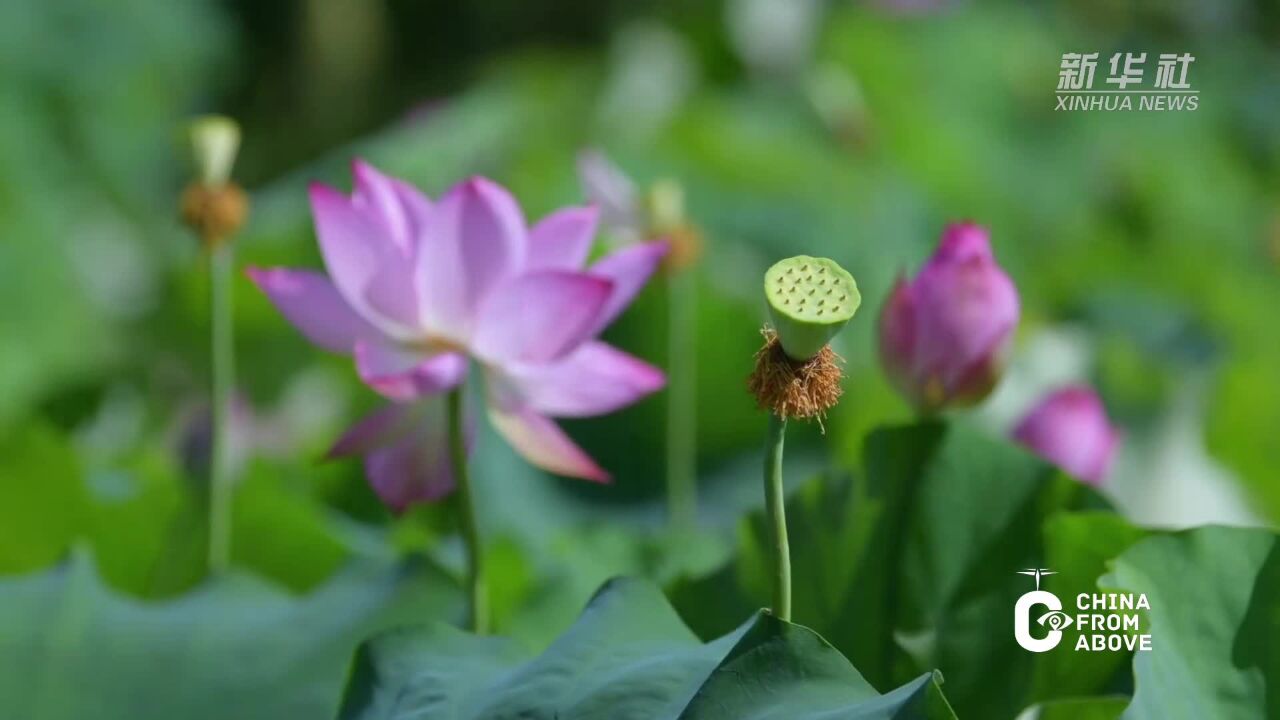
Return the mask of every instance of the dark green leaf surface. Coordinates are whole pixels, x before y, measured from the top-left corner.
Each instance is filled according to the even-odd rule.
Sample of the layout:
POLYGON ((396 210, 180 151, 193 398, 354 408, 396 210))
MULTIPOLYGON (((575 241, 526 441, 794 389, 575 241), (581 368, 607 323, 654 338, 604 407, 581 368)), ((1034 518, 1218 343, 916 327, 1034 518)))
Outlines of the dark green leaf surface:
POLYGON ((938 667, 948 678, 950 698, 962 716, 1011 717, 1025 705, 1032 663, 1009 631, 1015 599, 1027 590, 1028 579, 1016 571, 1044 565, 1046 552, 1041 528, 1046 518, 1066 510, 1104 503, 1086 487, 1066 477, 1011 443, 957 423, 925 423, 877 431, 868 438, 865 454, 869 495, 884 506, 882 518, 861 558, 856 588, 878 588, 871 592, 851 592, 829 636, 860 666, 875 664, 877 686, 891 686, 927 667, 938 667))
POLYGON ((171 602, 138 602, 103 586, 87 556, 77 553, 68 564, 36 575, 0 581, 0 698, 4 698, 2 716, 27 720, 227 720, 267 720, 327 718, 335 712, 345 666, 358 642, 370 633, 418 619, 453 616, 458 600, 448 580, 415 567, 365 565, 348 568, 304 597, 293 597, 250 576, 233 574, 171 602))
POLYGON ((357 654, 341 716, 345 720, 407 720, 411 718, 494 720, 500 718, 600 720, 714 720, 852 718, 954 718, 932 675, 926 674, 888 695, 879 695, 839 653, 812 631, 760 612, 741 629, 705 645, 687 629, 656 588, 639 580, 619 579, 609 582, 592 600, 578 621, 541 655, 531 658, 509 640, 472 636, 442 624, 419 630, 392 631, 367 643, 357 654))
POLYGON ((1073 698, 1051 701, 1035 707, 1030 716, 1018 720, 1119 720, 1128 702, 1128 697, 1073 698))

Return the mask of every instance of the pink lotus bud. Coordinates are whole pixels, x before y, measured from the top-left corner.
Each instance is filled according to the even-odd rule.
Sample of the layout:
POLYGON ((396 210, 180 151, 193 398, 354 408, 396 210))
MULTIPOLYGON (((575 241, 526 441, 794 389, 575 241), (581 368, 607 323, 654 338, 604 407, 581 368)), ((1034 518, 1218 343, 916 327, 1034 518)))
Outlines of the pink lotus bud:
POLYGON ((880 323, 880 358, 892 383, 922 412, 932 412, 947 406, 973 405, 987 396, 997 382, 1019 318, 1019 301, 1016 288, 992 256, 987 229, 972 223, 960 223, 947 226, 938 248, 914 279, 900 278, 882 308, 880 323))
POLYGON ((1102 403, 1094 390, 1084 386, 1069 386, 1049 394, 1020 421, 1012 434, 1015 439, 1042 457, 1089 484, 1097 486, 1103 482, 1111 465, 1120 437, 1109 421, 1102 403))

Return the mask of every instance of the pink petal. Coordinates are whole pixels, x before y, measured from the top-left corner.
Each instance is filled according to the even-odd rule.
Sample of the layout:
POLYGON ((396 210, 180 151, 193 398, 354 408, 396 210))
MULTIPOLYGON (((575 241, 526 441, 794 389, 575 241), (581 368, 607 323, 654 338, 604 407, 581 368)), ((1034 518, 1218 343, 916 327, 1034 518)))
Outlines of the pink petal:
POLYGON ((939 245, 930 259, 929 263, 953 263, 978 258, 995 262, 990 243, 990 233, 986 227, 972 222, 959 222, 947 225, 943 232, 939 245))
POLYGON ((338 289, 353 307, 363 312, 365 304, 364 291, 370 280, 386 260, 393 256, 394 246, 387 235, 376 225, 371 216, 354 206, 350 200, 335 189, 319 184, 312 184, 309 190, 319 247, 330 277, 338 289))
POLYGON ((376 338, 382 334, 354 311, 328 278, 317 272, 279 268, 266 269, 246 268, 246 274, 270 299, 290 323, 299 329, 308 340, 321 347, 339 353, 351 353, 357 342, 362 339, 376 338))
POLYGON ((586 417, 608 413, 631 404, 663 387, 666 379, 662 371, 637 358, 599 341, 588 341, 561 360, 551 364, 505 368, 502 379, 510 385, 509 392, 522 399, 533 410, 554 417, 586 417))
MULTIPOLYGON (((401 513, 414 504, 435 501, 449 494, 455 486, 449 451, 445 405, 441 398, 435 397, 410 404, 392 404, 371 414, 349 429, 328 454, 329 459, 363 454, 367 478, 376 494, 393 512, 401 513)), ((468 426, 466 443, 470 446, 472 434, 468 426)))
POLYGON ((403 434, 413 405, 396 403, 390 403, 367 415, 347 429, 324 456, 326 460, 338 459, 358 455, 362 455, 388 444, 403 434))
POLYGON ((578 171, 585 194, 589 201, 600 208, 602 221, 611 232, 621 231, 638 234, 641 230, 641 211, 638 191, 634 183, 613 163, 602 152, 588 151, 580 154, 578 161, 578 171))
POLYGON ((613 288, 611 281, 585 274, 558 270, 546 270, 522 276, 498 288, 486 302, 479 316, 472 345, 477 355, 500 364, 511 362, 542 363, 558 359, 592 335, 598 316, 610 299, 613 288))
POLYGON ((363 206, 371 216, 377 219, 397 247, 408 257, 415 253, 419 233, 424 229, 431 210, 431 201, 408 183, 383 174, 364 161, 357 159, 352 164, 355 185, 352 200, 357 207, 363 206))
POLYGON ((611 323, 633 300, 647 281, 669 249, 669 243, 658 241, 633 245, 608 255, 591 266, 588 270, 589 274, 607 278, 613 282, 613 291, 604 309, 598 317, 590 335, 597 334, 611 323))
POLYGON ((447 442, 429 444, 424 440, 407 440, 370 452, 364 459, 365 472, 370 485, 383 503, 395 514, 402 514, 413 505, 436 502, 450 494, 456 486, 448 456, 447 442))
POLYGON ((598 224, 599 213, 596 208, 588 206, 563 209, 553 213, 542 220, 530 231, 528 255, 525 270, 550 269, 579 270, 583 267, 589 254, 598 224))
POLYGON ((456 486, 449 458, 447 441, 406 440, 374 451, 365 456, 364 465, 367 478, 372 488, 386 506, 394 513, 401 514, 415 504, 436 502, 450 494, 456 486))
POLYGON ((959 375, 946 390, 950 403, 955 407, 970 407, 982 401, 994 390, 1002 375, 1008 359, 1010 344, 1003 338, 991 351, 982 355, 959 375))
MULTIPOLYGON (((408 277, 412 269, 381 223, 371 214, 334 189, 314 183, 309 190, 320 249, 330 278, 351 307, 367 320, 391 334, 402 336, 408 331, 397 318, 380 310, 370 302, 368 292, 377 279, 379 288, 387 283, 388 274, 399 270, 408 277)), ((391 290, 383 290, 379 302, 380 307, 416 303, 411 282, 394 282, 391 290), (410 293, 393 303, 389 302, 388 292, 410 293)))
POLYGON ((879 351, 882 364, 891 381, 904 393, 914 398, 919 390, 912 375, 915 327, 915 304, 910 283, 903 278, 898 278, 882 308, 879 324, 879 351))
POLYGON ((552 421, 527 407, 514 406, 505 409, 490 403, 489 416, 494 427, 511 445, 515 450, 533 465, 556 474, 599 482, 608 482, 611 478, 552 421))
POLYGON ((421 330, 420 307, 411 266, 403 257, 386 259, 370 280, 365 290, 364 297, 371 309, 385 320, 380 324, 394 336, 403 340, 418 338, 423 334, 421 330))
POLYGON ((381 394, 390 399, 402 402, 441 392, 457 386, 465 377, 467 370, 466 356, 453 352, 431 353, 417 351, 384 341, 356 343, 355 350, 357 371, 362 381, 381 394))
POLYGON ((461 341, 468 339, 479 308, 489 293, 518 272, 525 262, 527 235, 523 216, 513 197, 501 186, 482 178, 474 178, 456 186, 446 193, 435 207, 429 227, 420 245, 416 268, 416 281, 422 305, 422 316, 430 328, 437 333, 461 341))
POLYGON ((977 256, 955 263, 931 264, 922 271, 913 284, 917 306, 915 337, 915 374, 917 378, 938 377, 950 395, 974 365, 1002 352, 1006 344, 1010 343, 1020 315, 1018 296, 1012 280, 993 262, 977 256))

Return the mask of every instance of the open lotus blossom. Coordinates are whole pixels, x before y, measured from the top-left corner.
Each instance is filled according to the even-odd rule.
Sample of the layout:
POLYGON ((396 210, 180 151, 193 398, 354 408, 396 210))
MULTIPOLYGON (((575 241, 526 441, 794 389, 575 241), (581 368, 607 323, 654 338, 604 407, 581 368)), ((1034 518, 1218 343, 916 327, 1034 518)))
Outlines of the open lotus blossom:
POLYGON ((1072 475, 1092 485, 1099 485, 1105 480, 1119 443, 1120 434, 1110 423, 1101 400, 1092 389, 1084 386, 1068 386, 1051 393, 1040 401, 1014 428, 1013 437, 1019 442, 1072 475))
POLYGON ((567 476, 606 482, 609 476, 558 427, 552 417, 585 417, 611 412, 661 388, 666 380, 660 370, 595 338, 630 303, 666 253, 665 243, 634 244, 587 265, 599 215, 594 207, 572 207, 556 211, 529 228, 515 199, 500 185, 483 178, 466 179, 434 202, 408 184, 355 161, 355 189, 350 197, 319 183, 309 188, 319 245, 328 274, 298 269, 250 269, 250 276, 292 324, 319 347, 353 356, 358 374, 366 384, 395 403, 354 426, 333 450, 333 455, 364 454, 372 485, 392 508, 439 497, 451 489, 439 403, 430 397, 462 384, 473 361, 485 379, 487 413, 493 426, 519 453, 536 466, 567 476))
POLYGON ((949 405, 964 406, 979 402, 990 393, 998 379, 1021 312, 1015 285, 994 260, 987 229, 973 223, 958 223, 946 227, 938 248, 914 279, 899 278, 883 307, 880 322, 880 357, 888 375, 896 387, 921 411, 932 412, 949 405))

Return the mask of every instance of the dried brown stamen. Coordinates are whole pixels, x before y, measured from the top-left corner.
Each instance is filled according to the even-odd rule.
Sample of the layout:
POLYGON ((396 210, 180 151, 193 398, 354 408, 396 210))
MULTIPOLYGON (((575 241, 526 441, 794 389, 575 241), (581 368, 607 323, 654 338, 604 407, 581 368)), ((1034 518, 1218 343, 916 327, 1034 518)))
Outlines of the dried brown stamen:
POLYGON ((669 251, 663 261, 663 266, 668 273, 673 273, 681 271, 695 264, 702 254, 703 248, 703 241, 700 231, 691 225, 685 224, 670 229, 661 236, 669 243, 669 251))
POLYGON ((230 182, 219 186, 210 186, 197 183, 187 187, 181 198, 181 214, 183 222, 194 230, 206 246, 215 247, 234 235, 244 222, 248 212, 248 199, 244 191, 230 182))
POLYGON ((755 367, 748 380, 748 389, 756 398, 758 407, 784 418, 817 419, 820 425, 827 411, 834 407, 842 393, 841 381, 843 377, 841 366, 844 360, 827 345, 817 355, 804 361, 793 360, 785 354, 773 329, 765 327, 762 331, 766 344, 755 354, 755 367))

